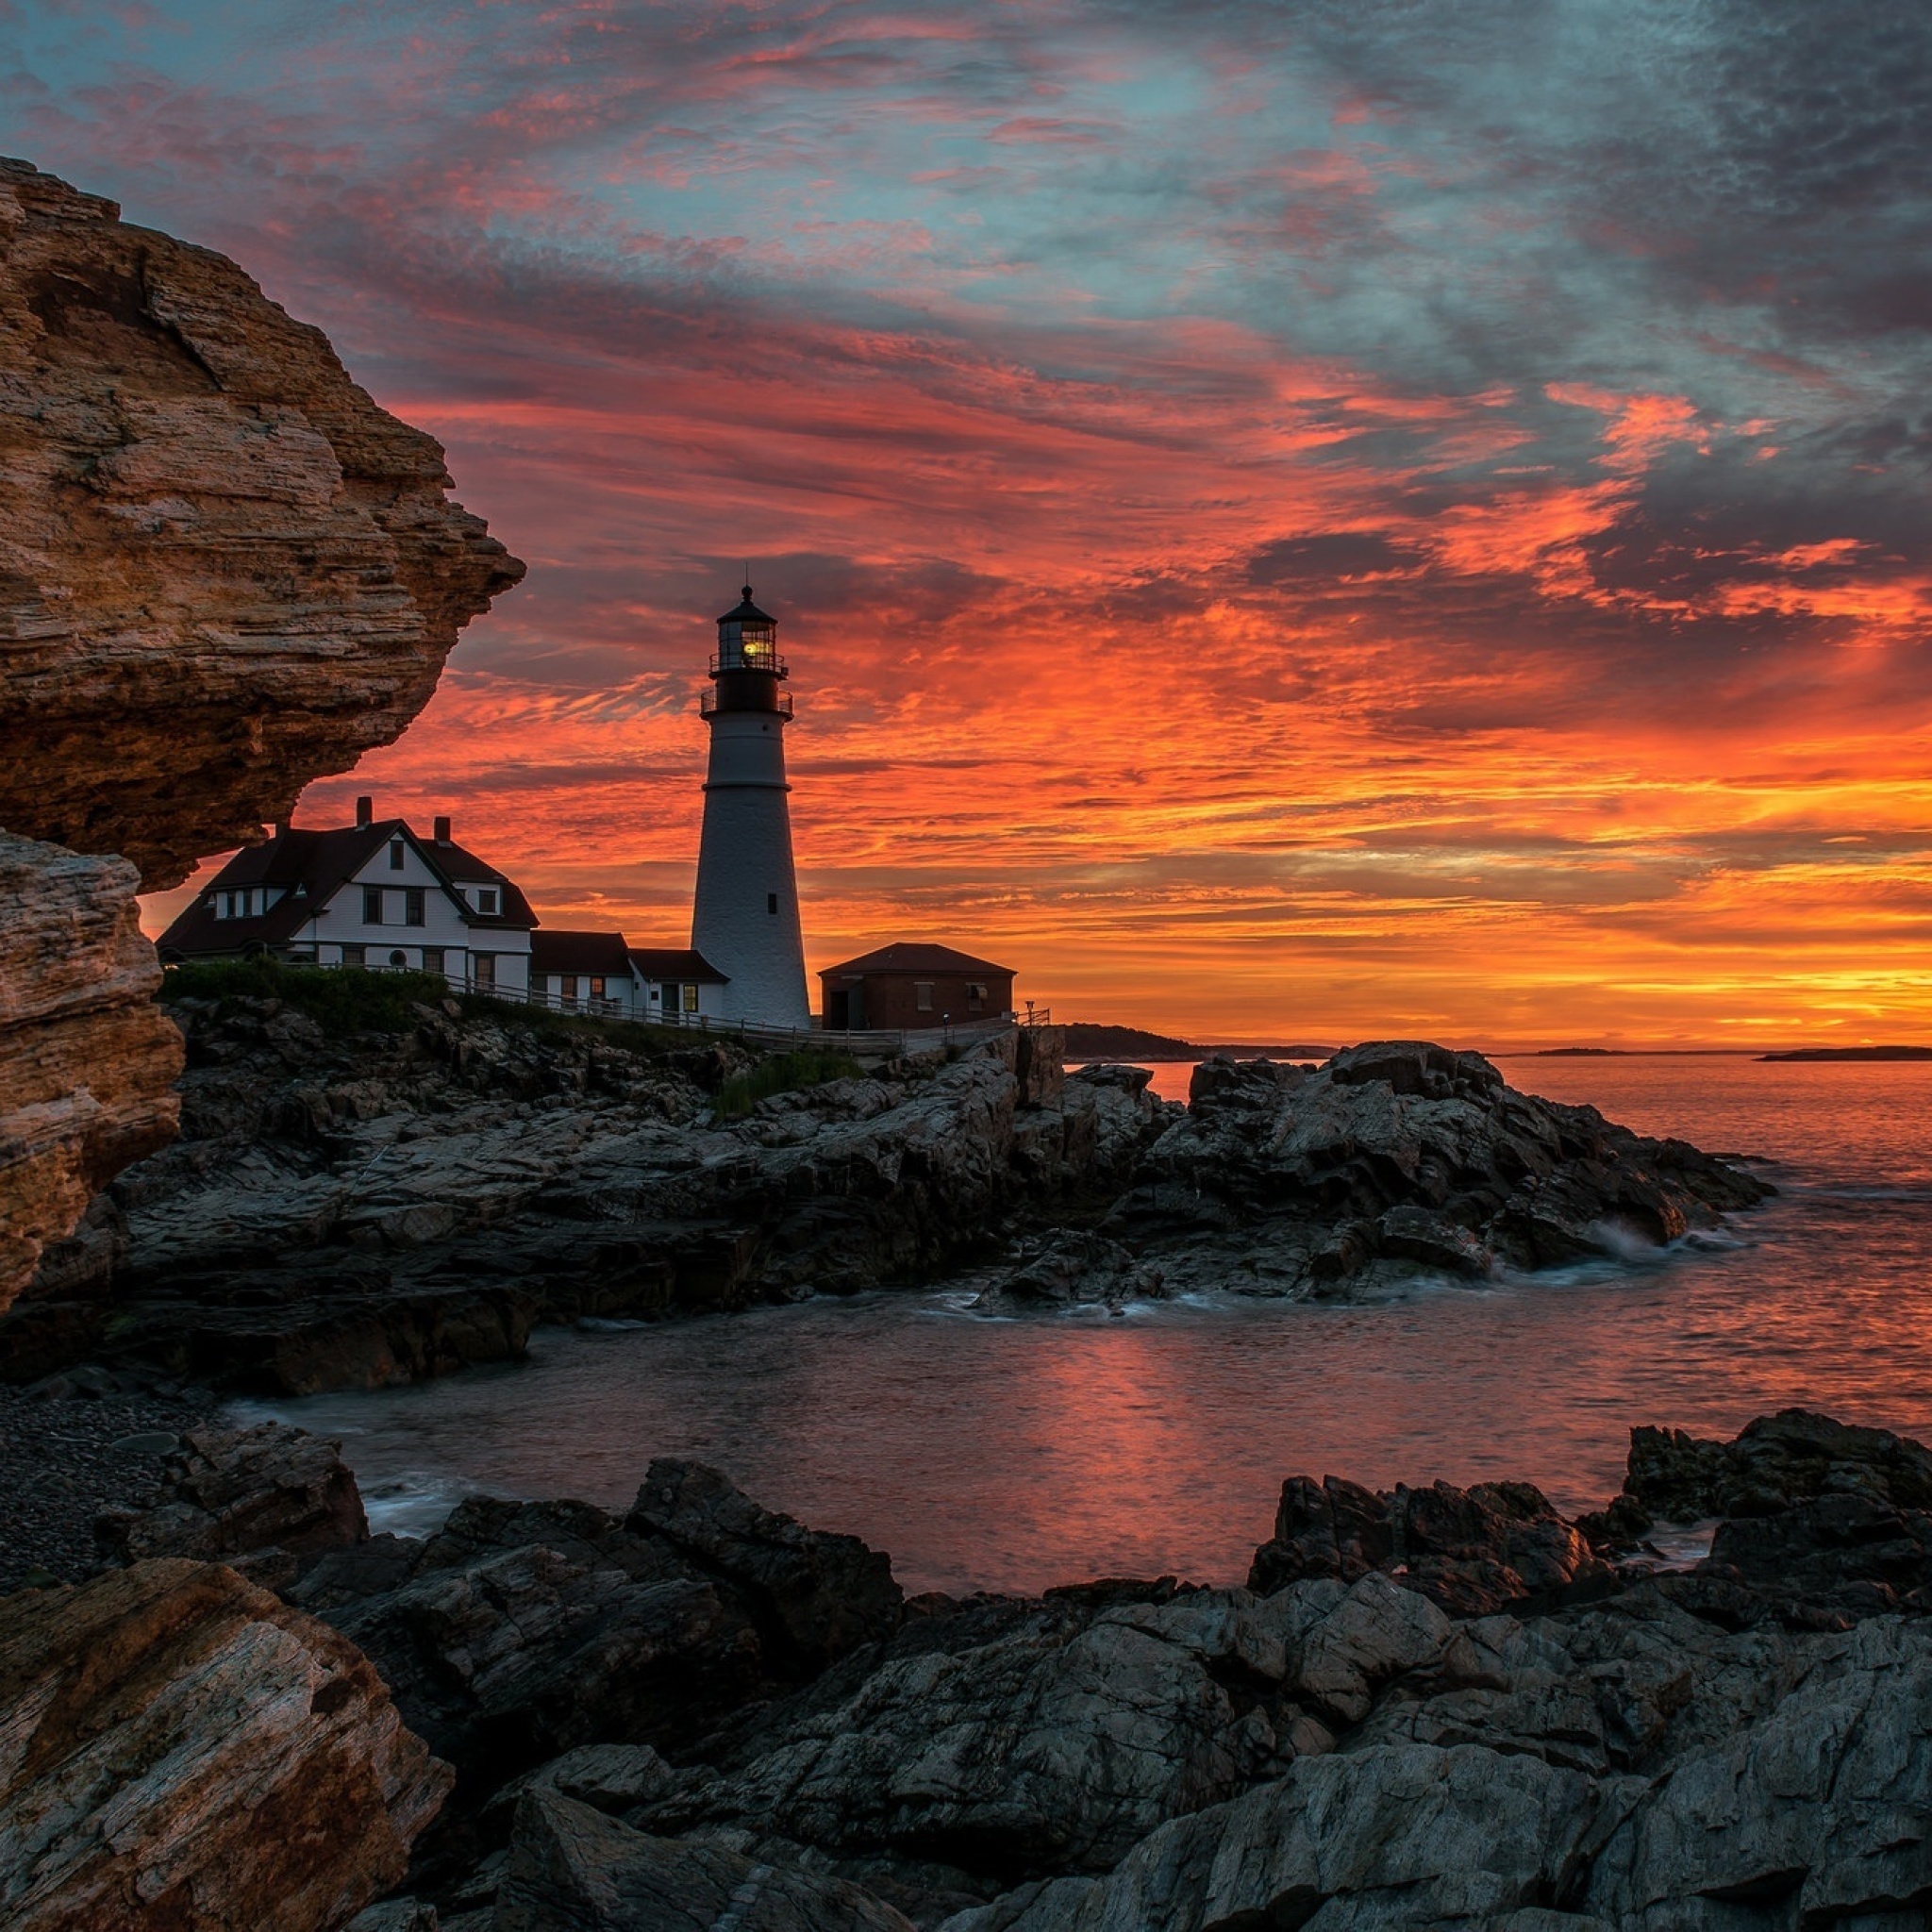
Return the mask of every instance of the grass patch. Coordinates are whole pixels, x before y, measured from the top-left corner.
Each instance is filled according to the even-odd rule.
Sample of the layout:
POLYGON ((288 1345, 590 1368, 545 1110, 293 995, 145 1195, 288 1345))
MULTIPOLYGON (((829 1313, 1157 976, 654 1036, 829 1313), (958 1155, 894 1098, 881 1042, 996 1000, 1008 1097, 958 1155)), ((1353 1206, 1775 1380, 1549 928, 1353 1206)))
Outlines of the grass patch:
POLYGON ((744 1073, 726 1081, 713 1101, 714 1120, 721 1121, 747 1115, 759 1100, 777 1093, 812 1088, 864 1072, 860 1063, 850 1055, 832 1051, 808 1050, 771 1055, 744 1073))
POLYGON ((224 1001, 245 998, 278 1000, 309 1015, 328 1031, 345 1033, 401 1033, 412 1031, 421 1022, 420 1006, 440 1003, 450 995, 443 976, 417 972, 379 972, 292 966, 272 958, 191 962, 167 967, 160 997, 163 1004, 192 998, 224 1001))
POLYGON ((402 970, 376 971, 293 964, 271 958, 188 962, 168 967, 159 997, 163 1004, 185 999, 275 999, 308 1015, 331 1034, 404 1034, 421 1024, 423 1005, 440 1008, 454 998, 463 1016, 557 1039, 599 1038, 634 1054, 659 1056, 708 1043, 704 1035, 617 1019, 565 1013, 473 993, 456 993, 441 974, 402 970))

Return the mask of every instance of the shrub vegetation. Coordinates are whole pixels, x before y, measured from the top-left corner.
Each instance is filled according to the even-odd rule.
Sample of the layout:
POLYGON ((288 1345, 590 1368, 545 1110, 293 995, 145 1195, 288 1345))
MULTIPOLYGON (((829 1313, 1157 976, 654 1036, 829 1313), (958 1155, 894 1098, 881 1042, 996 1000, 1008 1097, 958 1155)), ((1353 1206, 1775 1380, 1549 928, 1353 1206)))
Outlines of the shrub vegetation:
POLYGON ((759 1100, 780 1092, 808 1089, 864 1072, 859 1062, 848 1054, 812 1049, 770 1055, 747 1071, 732 1077, 722 1087, 713 1103, 715 1119, 721 1121, 748 1114, 759 1100))

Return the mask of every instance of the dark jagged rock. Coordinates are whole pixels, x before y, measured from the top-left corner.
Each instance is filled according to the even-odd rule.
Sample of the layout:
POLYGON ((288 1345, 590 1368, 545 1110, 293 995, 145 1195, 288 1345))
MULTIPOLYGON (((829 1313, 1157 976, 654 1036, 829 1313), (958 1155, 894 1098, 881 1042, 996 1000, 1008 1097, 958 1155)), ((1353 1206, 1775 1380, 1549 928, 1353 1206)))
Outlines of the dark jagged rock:
POLYGON ((715 1845, 685 1843, 646 1836, 565 1796, 533 1791, 519 1807, 508 1865, 495 1910, 494 1932, 715 1932, 728 1924, 735 1932, 914 1932, 910 1923, 886 1904, 843 1880, 779 1870, 715 1845))
POLYGON ((1418 1273, 1477 1277, 1502 1267, 1535 1269, 1674 1241, 1772 1192, 1760 1179, 1679 1141, 1648 1140, 1606 1121, 1593 1108, 1557 1105, 1509 1089, 1488 1060, 1424 1042, 1393 1041, 1352 1047, 1312 1072, 1281 1062, 1207 1059, 1194 1072, 1189 1113, 1158 1139, 1105 1225, 1169 1273, 1170 1287, 1222 1285, 1258 1293, 1322 1295, 1392 1288, 1418 1273))
POLYGON ((1648 1427, 1633 1428, 1624 1494, 1656 1517, 1681 1522, 1715 1517, 1768 1516, 1828 1493, 1878 1500, 1915 1509, 1932 1509, 1932 1450, 1885 1430, 1852 1426, 1799 1407, 1754 1420, 1729 1443, 1648 1427))
POLYGON ((458 1767, 476 1801, 514 1774, 578 1746, 607 1741, 637 1741, 673 1747, 706 1729, 752 1692, 764 1674, 758 1631, 744 1607, 658 1542, 631 1533, 605 1512, 578 1503, 516 1504, 472 1498, 412 1559, 406 1577, 375 1596, 344 1599, 345 1565, 322 1565, 296 1594, 316 1604, 373 1658, 412 1725, 458 1767))
POLYGON ((904 1592, 892 1575, 889 1557, 854 1537, 807 1529, 790 1517, 761 1508, 714 1470, 681 1458, 654 1459, 626 1521, 626 1529, 651 1536, 744 1594, 776 1660, 819 1670, 856 1647, 892 1635, 904 1619, 904 1592))
MULTIPOLYGON (((955 1061, 941 1053, 880 1066, 870 1075, 768 1096, 745 1120, 714 1121, 710 1090, 755 1057, 737 1047, 671 1048, 641 1028, 626 1041, 529 1024, 514 1013, 423 1008, 408 1032, 328 1038, 308 1016, 275 999, 176 1002, 189 1039, 181 1141, 115 1184, 126 1249, 92 1324, 69 1325, 76 1346, 97 1345, 214 1385, 283 1394, 407 1381, 522 1354, 532 1323, 723 1309, 926 1276, 957 1256, 981 1257, 1058 1203, 1117 1192, 1167 1110, 1132 1080, 1061 1078, 1019 1033, 978 1045, 955 1061)), ((49 1369, 60 1337, 41 1336, 35 1361, 49 1369)))
POLYGON ((272 1422, 246 1431, 204 1429, 188 1432, 177 1450, 163 1456, 151 1493, 141 1503, 102 1515, 96 1528, 105 1551, 123 1563, 171 1556, 226 1562, 255 1581, 274 1586, 290 1583, 325 1553, 367 1542, 369 1532, 358 1488, 340 1455, 340 1443, 272 1422))
POLYGON ((1932 1593, 1910 1588, 1924 1556, 1912 1494, 1925 1452, 1905 1440, 1787 1415, 1748 1429, 1745 1457, 1785 1470, 1779 1510, 1724 1522, 1712 1558, 1689 1574, 1611 1570, 1528 1484, 1393 1491, 1291 1480, 1250 1590, 1115 1578, 1022 1598, 901 1601, 881 1557, 759 1508, 708 1470, 660 1461, 627 1520, 575 1503, 468 1502, 426 1545, 389 1537, 327 1549, 288 1591, 366 1647, 408 1722, 458 1763, 456 1801, 418 1857, 412 1886, 464 1932, 511 1924, 701 1924, 740 1909, 747 1925, 908 1924, 957 1932, 1109 1932, 1290 1924, 1523 1931, 1683 1925, 1704 1932, 1868 1932, 1932 1892, 1920 1819, 1932 1787, 1932 1593))
POLYGON ((1045 1308, 1103 1307, 1116 1314, 1131 1302, 1161 1298, 1165 1280, 1160 1269, 1141 1259, 1119 1243, 1084 1230, 1055 1230, 1021 1241, 1016 1249, 1016 1264, 977 1295, 972 1305, 977 1313, 1005 1314, 1045 1308))
POLYGON ((1265 1593, 1305 1577, 1328 1576, 1350 1582, 1374 1571, 1389 1573, 1457 1616, 1482 1615, 1522 1599, 1612 1574, 1580 1533, 1530 1484, 1491 1482, 1461 1491, 1441 1481, 1427 1488, 1374 1491, 1331 1476, 1318 1484, 1304 1476, 1284 1483, 1273 1539, 1256 1551, 1248 1587, 1265 1593))

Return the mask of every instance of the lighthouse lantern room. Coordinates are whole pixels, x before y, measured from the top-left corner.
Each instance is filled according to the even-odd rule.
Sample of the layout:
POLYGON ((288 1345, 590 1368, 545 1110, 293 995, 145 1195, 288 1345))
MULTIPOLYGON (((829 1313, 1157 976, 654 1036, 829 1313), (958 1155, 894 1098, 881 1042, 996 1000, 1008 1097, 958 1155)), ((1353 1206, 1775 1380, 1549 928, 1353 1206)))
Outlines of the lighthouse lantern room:
POLYGON ((691 945, 726 977, 721 1004, 723 1017, 760 1024, 807 1028, 810 1024, 790 825, 782 733, 792 713, 788 666, 776 648, 776 622, 754 603, 748 584, 740 604, 718 619, 718 643, 700 707, 711 736, 691 945))

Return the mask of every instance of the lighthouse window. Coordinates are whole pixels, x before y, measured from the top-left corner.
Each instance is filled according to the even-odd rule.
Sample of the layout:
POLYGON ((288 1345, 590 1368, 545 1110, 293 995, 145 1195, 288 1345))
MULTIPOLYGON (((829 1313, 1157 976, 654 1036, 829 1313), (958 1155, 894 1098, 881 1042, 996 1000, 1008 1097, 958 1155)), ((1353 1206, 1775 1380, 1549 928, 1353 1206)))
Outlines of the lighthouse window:
POLYGON ((776 893, 768 893, 768 914, 775 915, 778 910, 778 898, 776 893))

